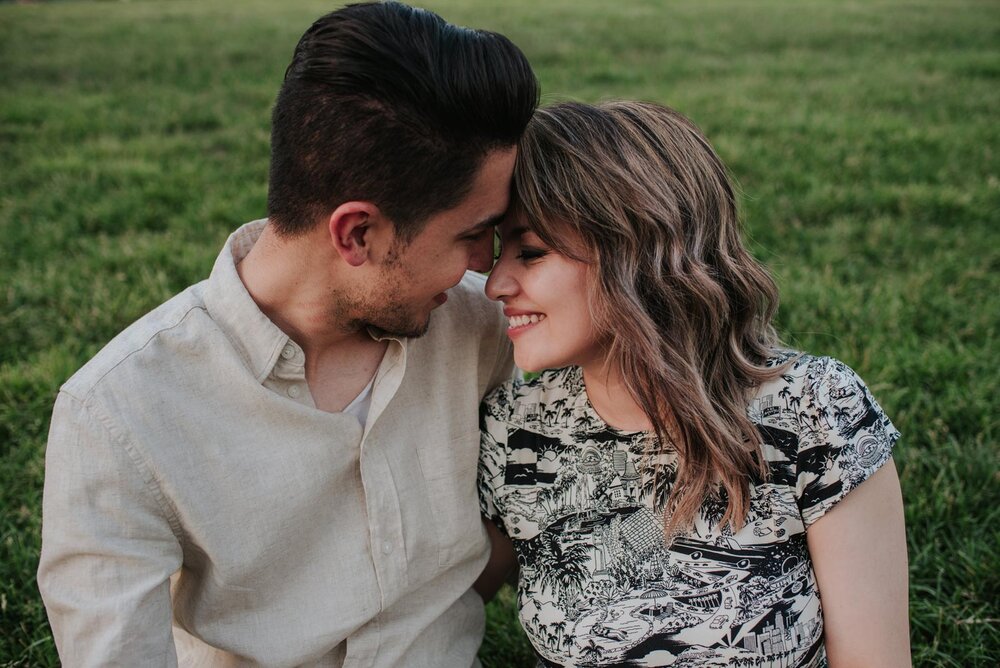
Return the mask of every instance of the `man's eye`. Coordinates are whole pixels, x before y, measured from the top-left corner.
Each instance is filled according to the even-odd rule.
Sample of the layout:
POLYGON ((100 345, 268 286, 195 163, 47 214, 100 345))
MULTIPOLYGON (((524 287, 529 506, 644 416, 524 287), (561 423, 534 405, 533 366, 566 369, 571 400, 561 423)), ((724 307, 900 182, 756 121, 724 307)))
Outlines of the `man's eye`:
POLYGON ((473 243, 483 241, 491 232, 491 230, 484 230, 473 234, 471 234, 461 237, 461 240, 468 243, 473 243))

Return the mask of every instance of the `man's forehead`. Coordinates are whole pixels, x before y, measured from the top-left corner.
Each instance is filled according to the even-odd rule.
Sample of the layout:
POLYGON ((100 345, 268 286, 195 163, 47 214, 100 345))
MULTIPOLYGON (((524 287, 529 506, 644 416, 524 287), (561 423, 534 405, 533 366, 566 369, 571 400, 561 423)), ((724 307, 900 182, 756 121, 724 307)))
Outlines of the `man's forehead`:
POLYGON ((459 236, 464 236, 473 235, 498 226, 504 218, 504 213, 494 214, 459 231, 459 236))

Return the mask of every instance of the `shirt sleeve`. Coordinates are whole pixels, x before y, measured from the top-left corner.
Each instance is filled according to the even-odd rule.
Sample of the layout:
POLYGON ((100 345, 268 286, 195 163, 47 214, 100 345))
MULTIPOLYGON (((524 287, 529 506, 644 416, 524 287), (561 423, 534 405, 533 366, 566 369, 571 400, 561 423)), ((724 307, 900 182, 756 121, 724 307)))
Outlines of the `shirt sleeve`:
POLYGON ((43 505, 42 549, 37 580, 63 666, 175 666, 177 662, 172 636, 169 578, 182 564, 181 548, 163 510, 162 502, 151 489, 152 477, 137 464, 106 418, 99 417, 74 397, 61 392, 55 406, 48 440, 43 505))
POLYGON ((797 495, 804 523, 808 527, 825 514, 838 502, 890 460, 892 448, 900 435, 862 380, 850 367, 835 359, 821 358, 814 361, 806 375, 799 417, 800 439, 797 461, 797 495))
POLYGON ((498 319, 495 326, 498 333, 496 348, 496 358, 486 392, 491 392, 501 384, 515 378, 520 379, 522 374, 516 368, 514 363, 512 343, 505 333, 507 326, 507 318, 503 315, 501 310, 497 309, 497 315, 498 319))
POLYGON ((506 463, 507 425, 501 417, 510 400, 509 382, 497 388, 483 400, 480 410, 480 435, 481 439, 478 472, 478 485, 481 513, 496 524, 503 533, 507 534, 500 508, 499 498, 504 484, 506 463))

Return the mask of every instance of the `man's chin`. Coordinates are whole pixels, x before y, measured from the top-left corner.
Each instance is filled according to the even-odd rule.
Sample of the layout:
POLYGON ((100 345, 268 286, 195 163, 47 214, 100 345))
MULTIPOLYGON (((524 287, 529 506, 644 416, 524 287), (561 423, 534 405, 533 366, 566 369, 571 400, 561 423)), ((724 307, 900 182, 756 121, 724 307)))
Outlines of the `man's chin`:
POLYGON ((397 321, 376 323, 368 323, 370 327, 388 336, 403 338, 419 338, 426 334, 429 328, 430 320, 430 314, 424 317, 422 322, 415 322, 413 319, 406 322, 397 321))

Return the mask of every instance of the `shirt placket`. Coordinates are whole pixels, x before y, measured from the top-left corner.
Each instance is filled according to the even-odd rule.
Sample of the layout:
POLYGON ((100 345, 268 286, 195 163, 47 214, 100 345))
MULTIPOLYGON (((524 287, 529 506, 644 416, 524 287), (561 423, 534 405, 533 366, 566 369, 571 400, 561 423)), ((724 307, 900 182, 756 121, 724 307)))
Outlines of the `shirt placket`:
MULTIPOLYGON (((380 610, 388 608, 405 592, 407 584, 407 562, 404 543, 400 500, 392 469, 379 442, 377 424, 378 418, 396 392, 402 380, 405 363, 405 347, 401 342, 392 341, 377 373, 372 391, 372 401, 360 452, 360 472, 367 513, 371 557, 379 588, 380 610)), ((344 668, 351 668, 374 665, 380 648, 393 637, 385 627, 382 617, 378 615, 348 639, 344 668)))
POLYGON ((268 377, 263 384, 273 391, 308 407, 316 408, 305 375, 305 355, 301 348, 290 339, 283 346, 268 377))

